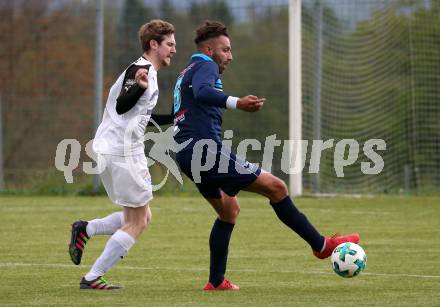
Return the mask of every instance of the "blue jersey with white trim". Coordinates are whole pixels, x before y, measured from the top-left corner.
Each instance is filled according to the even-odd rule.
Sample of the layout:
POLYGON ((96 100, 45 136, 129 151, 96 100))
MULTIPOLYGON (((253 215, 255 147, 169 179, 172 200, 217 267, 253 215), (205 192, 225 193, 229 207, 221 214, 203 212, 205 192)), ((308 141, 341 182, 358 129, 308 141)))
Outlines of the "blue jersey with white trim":
POLYGON ((221 129, 223 112, 226 107, 226 103, 228 96, 223 93, 222 83, 219 77, 219 70, 218 66, 209 56, 202 54, 193 55, 189 64, 178 76, 174 90, 174 123, 178 130, 174 137, 177 143, 182 143, 191 138, 195 141, 202 139, 211 139, 221 143, 221 129))

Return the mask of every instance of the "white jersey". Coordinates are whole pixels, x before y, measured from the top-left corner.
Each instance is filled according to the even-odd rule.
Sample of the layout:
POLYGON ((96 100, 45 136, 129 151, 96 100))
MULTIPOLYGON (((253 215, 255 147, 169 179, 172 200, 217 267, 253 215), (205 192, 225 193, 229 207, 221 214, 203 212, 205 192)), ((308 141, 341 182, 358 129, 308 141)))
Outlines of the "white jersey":
POLYGON ((157 72, 149 61, 142 57, 132 64, 141 66, 150 65, 148 76, 148 88, 139 99, 132 109, 123 114, 119 115, 116 111, 116 107, 117 99, 121 91, 127 69, 121 74, 111 88, 109 94, 101 123, 97 130, 93 144, 93 149, 96 153, 123 156, 129 156, 133 155, 144 154, 144 137, 145 129, 150 119, 153 110, 157 102, 159 91, 157 81, 157 72))

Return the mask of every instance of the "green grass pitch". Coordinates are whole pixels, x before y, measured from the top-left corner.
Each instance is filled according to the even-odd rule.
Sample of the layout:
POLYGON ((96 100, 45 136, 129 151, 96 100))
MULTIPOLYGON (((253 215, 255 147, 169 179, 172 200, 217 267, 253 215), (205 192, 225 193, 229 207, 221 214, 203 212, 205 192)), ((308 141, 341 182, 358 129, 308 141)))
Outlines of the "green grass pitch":
POLYGON ((26 197, 6 196, 0 197, 0 226, 2 242, 0 253, 0 305, 15 306, 41 305, 46 306, 223 306, 353 306, 366 305, 389 306, 440 306, 440 198, 381 197, 356 199, 352 198, 297 198, 296 203, 322 233, 359 231, 361 235, 361 245, 369 256, 366 271, 352 279, 341 278, 332 271, 329 260, 319 260, 314 258, 309 247, 278 220, 264 198, 245 195, 240 199, 241 211, 230 245, 229 270, 226 276, 242 288, 237 292, 214 292, 204 293, 201 289, 207 280, 209 263, 208 240, 211 225, 215 217, 214 212, 201 197, 156 197, 152 204, 153 220, 151 226, 138 241, 127 257, 106 275, 109 281, 122 284, 126 287, 119 291, 79 291, 79 281, 102 250, 107 237, 94 237, 88 242, 81 266, 71 264, 67 251, 71 222, 78 218, 87 219, 101 217, 119 209, 103 197, 26 197))

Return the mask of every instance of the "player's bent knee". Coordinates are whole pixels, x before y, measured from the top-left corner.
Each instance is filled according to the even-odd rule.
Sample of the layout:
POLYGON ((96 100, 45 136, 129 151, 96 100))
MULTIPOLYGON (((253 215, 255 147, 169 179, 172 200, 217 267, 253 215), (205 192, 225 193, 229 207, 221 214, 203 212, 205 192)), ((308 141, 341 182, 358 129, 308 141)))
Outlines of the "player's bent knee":
POLYGON ((147 226, 146 221, 146 219, 143 219, 134 225, 133 226, 132 230, 136 237, 140 236, 144 231, 147 226))
POLYGON ((285 198, 288 194, 288 189, 286 183, 282 180, 277 177, 274 177, 273 181, 271 182, 270 189, 271 190, 270 194, 270 198, 271 202, 278 202, 285 198))
POLYGON ((230 214, 230 218, 235 220, 238 216, 240 212, 240 208, 239 206, 236 206, 231 210, 230 214))
POLYGON ((121 228, 121 230, 127 233, 132 236, 136 239, 141 235, 145 227, 145 226, 144 222, 133 222, 131 223, 125 223, 121 228))
POLYGON ((234 206, 232 206, 228 213, 228 222, 231 223, 235 224, 236 220, 237 219, 240 212, 240 206, 238 205, 234 206))
POLYGON ((223 211, 219 213, 219 216, 220 220, 230 223, 235 224, 237 218, 240 212, 240 207, 238 206, 230 206, 226 209, 228 210, 223 210, 223 211))
POLYGON ((149 221, 150 219, 151 221, 151 216, 149 217, 147 217, 147 213, 145 216, 139 218, 135 221, 131 222, 133 223, 126 224, 125 228, 129 229, 129 232, 133 233, 136 237, 137 237, 142 234, 148 225, 149 221))

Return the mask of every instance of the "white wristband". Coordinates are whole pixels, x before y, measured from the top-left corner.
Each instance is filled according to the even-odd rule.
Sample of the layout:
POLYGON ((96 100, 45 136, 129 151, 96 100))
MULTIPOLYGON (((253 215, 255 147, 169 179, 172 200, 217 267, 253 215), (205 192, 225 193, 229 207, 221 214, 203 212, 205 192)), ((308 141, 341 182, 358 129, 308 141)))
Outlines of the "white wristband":
POLYGON ((229 96, 227 99, 226 104, 226 108, 231 109, 236 109, 237 103, 239 99, 238 97, 229 96))

